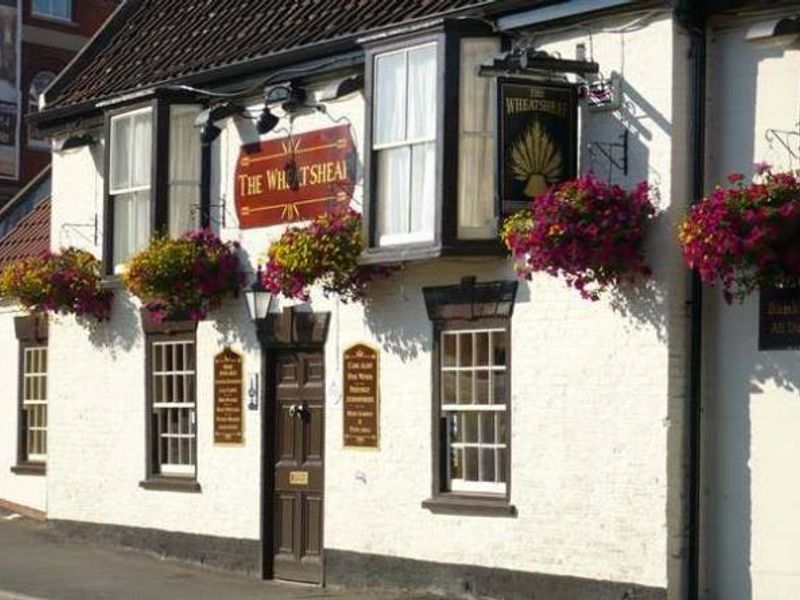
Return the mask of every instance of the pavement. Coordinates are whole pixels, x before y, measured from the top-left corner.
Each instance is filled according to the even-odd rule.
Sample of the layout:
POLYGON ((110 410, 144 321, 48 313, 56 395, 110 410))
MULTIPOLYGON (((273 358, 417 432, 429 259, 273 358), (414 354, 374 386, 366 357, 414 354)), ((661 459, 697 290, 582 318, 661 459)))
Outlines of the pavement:
POLYGON ((0 600, 160 600, 230 600, 443 600, 428 596, 416 596, 374 591, 324 590, 320 588, 266 582, 128 551, 95 546, 59 539, 48 530, 46 525, 0 511, 0 600))

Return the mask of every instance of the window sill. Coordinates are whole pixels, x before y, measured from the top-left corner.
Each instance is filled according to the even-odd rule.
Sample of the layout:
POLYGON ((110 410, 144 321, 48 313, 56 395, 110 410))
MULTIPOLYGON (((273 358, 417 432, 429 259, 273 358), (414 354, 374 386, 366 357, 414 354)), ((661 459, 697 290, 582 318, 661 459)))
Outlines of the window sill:
POLYGON ((497 240, 464 240, 444 245, 438 243, 406 244, 391 246, 372 247, 363 251, 359 258, 359 264, 367 265, 401 263, 403 262, 427 260, 451 256, 502 257, 508 254, 497 240))
POLYGON ((29 476, 46 476, 46 463, 23 463, 11 467, 10 471, 16 475, 29 476))
POLYGON ((509 517, 515 518, 517 514, 516 507, 508 503, 507 499, 489 496, 444 494, 423 501, 421 506, 435 514, 459 515, 466 516, 509 517))
POLYGON ((194 479, 177 477, 155 476, 140 482, 140 487, 147 490, 156 491, 163 491, 189 493, 201 493, 202 489, 199 483, 194 479))
POLYGON ((442 254, 440 245, 433 243, 423 243, 421 244, 401 244, 389 246, 372 247, 364 250, 359 258, 359 263, 365 265, 400 263, 410 261, 423 260, 437 258, 442 254))

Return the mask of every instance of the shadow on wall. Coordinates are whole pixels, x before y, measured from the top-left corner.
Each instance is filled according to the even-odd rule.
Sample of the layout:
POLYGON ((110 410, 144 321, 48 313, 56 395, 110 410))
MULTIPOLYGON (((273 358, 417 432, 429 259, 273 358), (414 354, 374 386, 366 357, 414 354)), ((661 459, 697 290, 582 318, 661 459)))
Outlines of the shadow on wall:
MULTIPOLYGON (((652 127, 656 127, 669 137, 673 131, 668 119, 623 78, 623 104, 618 111, 589 112, 585 107, 581 122, 581 172, 591 172, 606 180, 631 190, 639 182, 648 180, 654 190, 653 202, 658 206, 658 193, 662 180, 660 173, 651 165, 649 144, 653 141, 652 127), (628 131, 627 174, 621 169, 625 158, 622 146, 622 135, 628 131)), ((649 263, 654 272, 652 277, 624 284, 610 292, 609 299, 612 309, 628 320, 633 329, 639 330, 649 327, 653 329, 659 341, 666 342, 667 311, 665 282, 668 276, 660 266, 659 259, 663 260, 664 253, 659 251, 667 243, 674 243, 673 225, 676 221, 671 204, 665 212, 659 212, 653 223, 646 250, 649 263)), ((614 72, 611 77, 623 77, 620 73, 614 72)))
POLYGON ((80 323, 89 331, 89 340, 95 348, 109 353, 112 359, 117 359, 119 353, 127 353, 134 345, 141 330, 141 320, 139 311, 131 300, 129 295, 121 289, 115 290, 110 322, 98 323, 90 319, 81 319, 80 323))
MULTIPOLYGON (((768 382, 772 382, 786 390, 796 392, 800 387, 800 376, 793 353, 758 352, 756 333, 758 302, 755 296, 742 305, 729 307, 723 304, 719 290, 707 290, 708 309, 716 302, 707 335, 709 383, 703 406, 704 414, 702 451, 703 457, 701 525, 703 532, 701 554, 702 596, 711 600, 724 597, 733 600, 749 600, 754 597, 751 566, 752 542, 751 403, 758 400, 768 382), (738 311, 738 318, 731 318, 731 311, 738 311)), ((765 133, 756 130, 759 69, 761 65, 783 56, 785 48, 757 46, 744 40, 740 30, 715 31, 712 48, 709 87, 711 97, 720 100, 708 113, 709 142, 707 152, 713 157, 707 175, 707 187, 725 182, 725 174, 736 171, 751 174, 753 163, 765 157, 756 156, 756 139, 765 133)), ((796 115, 788 117, 793 124, 796 115)))
POLYGON ((405 268, 385 279, 373 282, 364 305, 364 319, 372 333, 385 351, 398 357, 405 363, 416 359, 422 350, 431 350, 432 326, 427 318, 421 287, 417 285, 408 286, 405 268))

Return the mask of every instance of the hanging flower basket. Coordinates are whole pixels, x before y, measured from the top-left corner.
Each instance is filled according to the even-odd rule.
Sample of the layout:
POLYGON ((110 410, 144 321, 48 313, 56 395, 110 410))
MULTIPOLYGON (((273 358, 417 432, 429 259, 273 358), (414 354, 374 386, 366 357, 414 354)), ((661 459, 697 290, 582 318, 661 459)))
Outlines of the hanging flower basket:
POLYGON ((223 243, 211 230, 199 230, 188 233, 177 240, 164 237, 157 238, 145 249, 134 255, 129 262, 122 279, 127 289, 140 299, 151 320, 156 323, 166 320, 187 320, 198 321, 204 319, 209 311, 219 307, 226 296, 237 297, 247 279, 238 256, 239 245, 235 242, 223 243))
POLYGON ((110 317, 113 291, 101 288, 102 272, 101 262, 88 252, 74 248, 68 248, 59 252, 21 259, 5 267, 0 274, 0 296, 12 298, 33 314, 55 313, 70 314, 80 317, 88 316, 102 322, 110 317))
POLYGON ((685 259, 690 268, 696 269, 703 283, 721 286, 726 302, 741 301, 758 288, 775 288, 796 286, 800 279, 800 182, 796 173, 773 173, 769 164, 759 162, 756 166, 757 177, 751 182, 746 182, 743 174, 735 173, 728 175, 729 187, 719 187, 692 207, 679 229, 679 237, 685 259))
POLYGON ((534 272, 543 272, 555 277, 561 277, 585 298, 596 302, 604 291, 623 282, 650 276, 651 272, 645 261, 643 245, 648 226, 657 211, 650 199, 650 189, 646 182, 639 183, 632 192, 604 182, 589 173, 575 180, 564 182, 532 200, 530 207, 511 216, 501 228, 501 239, 513 257, 518 275, 529 280, 534 272))
POLYGON ((362 227, 361 214, 351 209, 322 214, 306 225, 289 227, 278 240, 271 244, 263 276, 264 286, 274 295, 280 294, 287 298, 309 301, 311 285, 320 285, 325 295, 337 294, 344 302, 364 300, 367 284, 377 278, 389 276, 391 269, 385 267, 358 265, 358 258, 362 250, 362 227))

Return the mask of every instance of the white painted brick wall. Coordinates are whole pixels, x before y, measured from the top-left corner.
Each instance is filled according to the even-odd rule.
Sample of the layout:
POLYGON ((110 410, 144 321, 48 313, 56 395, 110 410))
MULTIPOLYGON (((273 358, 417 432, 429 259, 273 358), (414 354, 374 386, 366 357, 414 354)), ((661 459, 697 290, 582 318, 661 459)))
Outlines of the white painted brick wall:
MULTIPOLYGON (((431 494, 431 330, 419 288, 425 285, 454 283, 469 273, 483 280, 512 277, 510 265, 502 260, 455 259, 412 265, 374 288, 368 310, 313 298, 313 308, 333 312, 326 364, 329 394, 327 399, 325 543, 327 548, 663 586, 667 584, 667 458, 669 403, 681 384, 680 352, 671 346, 669 324, 681 302, 667 291, 678 280, 672 223, 662 219, 649 245, 656 281, 650 297, 634 301, 625 315, 606 300, 593 304, 582 300, 559 281, 543 276, 521 286, 513 324, 512 410, 513 424, 512 500, 520 514, 514 519, 433 515, 419 506, 431 494), (377 452, 355 452, 342 449, 340 352, 355 340, 381 343, 381 449, 377 452)), ((144 357, 135 304, 119 292, 112 322, 90 332, 70 319, 62 319, 51 328, 53 420, 48 496, 51 517, 248 538, 257 538, 260 441, 257 413, 247 412, 247 438, 244 448, 220 448, 211 445, 211 357, 227 341, 247 350, 246 371, 257 369, 259 353, 241 300, 227 304, 230 329, 225 336, 213 318, 199 329, 199 478, 204 493, 195 495, 145 491, 137 487, 144 474, 144 357)), ((627 34, 594 32, 591 44, 604 72, 623 72, 635 96, 631 172, 626 185, 648 177, 659 184, 664 209, 672 206, 672 23, 663 16, 627 34)), ((92 247, 92 242, 73 232, 65 223, 90 221, 101 212, 98 151, 82 149, 54 157, 54 239, 92 247)), ((232 202, 233 168, 241 139, 253 140, 249 124, 226 128, 214 162, 224 166, 215 176, 215 203, 226 203, 224 237, 241 240, 252 261, 264 253, 275 230, 238 231, 232 202)), ((622 130, 611 113, 587 116, 582 141, 613 141, 622 130)), ((329 105, 332 116, 349 115, 358 147, 363 147, 363 99, 359 96, 329 105)), ((571 30, 543 42, 545 48, 571 58, 576 42, 589 43, 586 30, 571 30)), ((294 132, 330 125, 322 114, 298 119, 294 132)), ((628 18, 597 25, 620 26, 628 18)), ((582 169, 591 166, 584 152, 582 169)))

